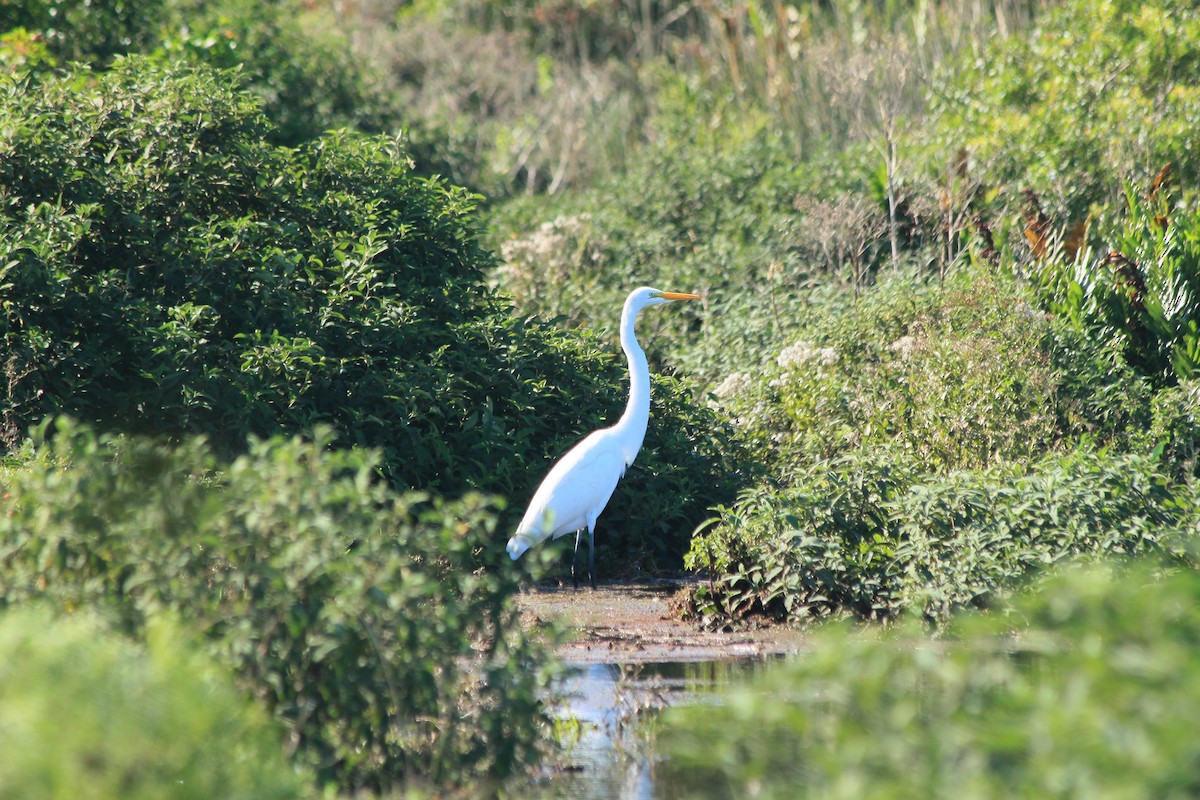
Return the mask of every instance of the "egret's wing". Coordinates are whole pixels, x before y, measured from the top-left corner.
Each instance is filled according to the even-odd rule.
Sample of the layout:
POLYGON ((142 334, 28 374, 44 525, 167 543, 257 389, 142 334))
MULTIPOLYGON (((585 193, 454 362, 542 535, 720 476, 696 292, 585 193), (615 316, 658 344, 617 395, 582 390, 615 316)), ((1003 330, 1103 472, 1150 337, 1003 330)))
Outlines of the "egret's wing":
POLYGON ((556 537, 586 527, 589 521, 599 515, 611 497, 625 469, 624 458, 618 446, 609 438, 602 436, 607 431, 599 431, 586 438, 556 463, 538 488, 518 529, 518 533, 536 532, 539 540, 552 536, 556 537))

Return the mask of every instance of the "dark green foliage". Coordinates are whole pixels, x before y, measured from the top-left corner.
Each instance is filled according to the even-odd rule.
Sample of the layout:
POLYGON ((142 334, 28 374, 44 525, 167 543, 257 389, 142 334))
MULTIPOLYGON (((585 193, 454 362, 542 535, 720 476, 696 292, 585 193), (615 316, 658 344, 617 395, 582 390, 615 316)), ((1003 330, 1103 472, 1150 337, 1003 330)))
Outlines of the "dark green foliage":
POLYGON ((1184 798, 1200 792, 1196 771, 1200 750, 1193 730, 1200 703, 1200 575, 1184 569, 1163 578, 1150 568, 1070 570, 1016 600, 1009 614, 971 614, 957 618, 940 641, 930 642, 913 623, 886 634, 833 627, 815 633, 811 651, 749 685, 724 693, 720 701, 667 711, 657 743, 665 756, 655 773, 664 796, 697 798, 896 797, 960 798, 1041 797, 1184 798))
POLYGON ((685 562, 690 568, 708 570, 715 578, 694 596, 698 615, 736 618, 760 615, 781 620, 814 618, 846 612, 869 620, 893 615, 900 603, 904 565, 896 556, 896 541, 889 521, 889 504, 907 491, 914 477, 911 465, 847 458, 814 468, 787 490, 764 488, 744 494, 734 506, 718 508, 709 528, 697 533, 685 562))
MULTIPOLYGON (((5 343, 26 376, 12 402, 27 420, 54 411, 133 429, 172 432, 221 431, 224 440, 338 420, 351 401, 369 414, 380 414, 381 395, 399 394, 389 373, 457 341, 453 327, 477 321, 489 306, 460 299, 479 293, 479 269, 487 257, 470 244, 467 197, 411 176, 401 150, 389 144, 345 137, 296 154, 264 143, 265 124, 250 99, 208 71, 171 71, 142 61, 121 61, 89 87, 50 78, 7 82, 4 95, 4 252, 8 252, 5 343)), ((435 358, 411 366, 437 371, 435 358)), ((444 382, 427 378, 422 383, 435 391, 444 382)), ((377 416, 376 427, 392 424, 377 416)))
POLYGON ((451 504, 416 495, 395 496, 375 476, 377 458, 359 451, 333 450, 324 432, 314 442, 278 439, 258 442, 218 473, 208 448, 194 439, 175 449, 140 438, 111 439, 66 423, 6 478, 0 528, 0 607, 47 599, 60 608, 96 607, 111 612, 122 628, 140 639, 164 612, 182 618, 207 640, 209 650, 234 669, 241 686, 262 702, 288 731, 288 751, 341 788, 397 786, 407 782, 447 786, 478 780, 485 786, 520 773, 536 759, 544 723, 537 694, 546 684, 545 651, 522 630, 513 598, 517 576, 507 563, 493 505, 473 494, 451 504))
POLYGON ((106 3, 89 0, 6 0, 0 7, 0 33, 20 28, 37 35, 47 48, 49 54, 59 62, 82 62, 105 65, 117 57, 149 47, 155 42, 170 0, 110 0, 106 3))
POLYGON ((1029 466, 1027 474, 1008 467, 978 472, 953 472, 941 477, 922 472, 915 462, 893 464, 879 458, 857 457, 816 465, 795 479, 789 490, 753 492, 722 512, 717 523, 694 540, 689 566, 714 570, 719 577, 696 597, 699 611, 737 617, 760 613, 778 619, 802 619, 844 613, 867 619, 891 617, 910 609, 938 622, 960 607, 984 604, 1047 565, 1075 556, 1104 556, 1179 551, 1200 522, 1193 486, 1171 483, 1152 458, 1082 450, 1063 458, 1048 458, 1029 466))
POLYGON ((1162 448, 1164 463, 1170 466, 1177 477, 1200 477, 1200 381, 1192 379, 1156 394, 1154 399, 1153 420, 1149 435, 1150 442, 1162 448))
POLYGON ((116 59, 133 54, 154 54, 166 60, 184 58, 218 68, 238 68, 242 86, 259 100, 272 125, 266 135, 274 142, 292 146, 312 139, 329 129, 346 127, 365 132, 399 131, 401 124, 398 104, 372 72, 370 61, 352 51, 352 39, 346 31, 333 24, 332 15, 292 0, 223 0, 215 3, 196 0, 154 0, 150 2, 83 2, 79 0, 6 3, 0 10, 0 32, 20 28, 46 47, 47 60, 29 66, 42 67, 80 62, 101 70, 110 67, 116 59))
POLYGON ((55 618, 45 608, 6 612, 0 616, 0 716, 0 796, 36 800, 73 797, 106 800, 288 800, 317 796, 311 785, 283 756, 281 730, 234 688, 231 676, 200 655, 177 625, 164 618, 147 627, 145 644, 136 644, 112 632, 98 612, 80 612, 55 618))
MULTIPOLYGON (((307 432, 320 423, 337 428, 346 444, 381 448, 383 473, 396 485, 452 495, 479 488, 524 502, 544 472, 543 466, 586 431, 618 416, 624 394, 624 363, 592 344, 539 323, 514 320, 481 279, 492 260, 475 239, 470 195, 416 176, 397 142, 340 133, 293 152, 264 142, 266 122, 229 76, 129 59, 89 81, 44 76, 5 81, 0 109, 0 167, 3 322, 0 331, 10 389, 0 409, 9 445, 34 421, 61 412, 108 429, 177 436, 206 432, 216 447, 235 452, 248 436, 307 432)), ((713 497, 731 499, 737 477, 724 424, 669 380, 658 383, 654 425, 638 469, 604 522, 621 533, 614 539, 669 564, 685 549, 686 538, 713 497), (642 498, 656 516, 646 516, 623 497, 642 498)))
POLYGON ((400 106, 377 75, 380 66, 354 50, 352 36, 336 24, 332 14, 311 4, 286 0, 222 0, 219 4, 201 0, 170 0, 168 31, 156 51, 171 58, 183 55, 216 68, 239 68, 244 89, 260 100, 264 114, 271 120, 268 140, 291 147, 313 139, 331 129, 345 128, 366 133, 397 133, 402 126, 400 106))
POLYGON ((1103 259, 1086 254, 1071 262, 1060 255, 1040 261, 1034 269, 1033 281, 1042 303, 1053 313, 1064 316, 1089 335, 1112 343, 1132 366, 1161 388, 1200 375, 1200 212, 1175 212, 1164 195, 1155 190, 1144 200, 1131 186, 1127 188, 1128 215, 1124 227, 1103 259))

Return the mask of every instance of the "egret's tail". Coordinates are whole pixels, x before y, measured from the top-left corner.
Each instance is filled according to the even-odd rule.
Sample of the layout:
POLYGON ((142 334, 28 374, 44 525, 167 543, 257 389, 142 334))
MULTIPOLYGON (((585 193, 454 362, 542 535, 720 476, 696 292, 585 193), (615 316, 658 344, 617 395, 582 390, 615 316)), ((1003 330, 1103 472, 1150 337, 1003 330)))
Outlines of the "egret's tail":
POLYGON ((516 560, 530 548, 530 542, 524 537, 518 534, 513 536, 508 542, 507 547, 507 551, 512 560, 516 560))

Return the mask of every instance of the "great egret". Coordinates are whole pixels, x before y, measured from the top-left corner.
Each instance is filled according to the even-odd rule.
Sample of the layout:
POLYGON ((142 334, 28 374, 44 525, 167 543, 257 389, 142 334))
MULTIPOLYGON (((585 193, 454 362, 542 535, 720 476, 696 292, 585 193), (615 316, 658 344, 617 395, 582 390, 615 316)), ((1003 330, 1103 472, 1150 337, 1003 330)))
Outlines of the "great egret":
POLYGON ((646 357, 635 336, 635 325, 638 314, 646 307, 675 301, 700 299, 698 295, 640 287, 629 294, 623 306, 620 328, 620 343, 629 363, 630 391, 626 409, 616 424, 593 432, 577 444, 555 463, 535 493, 515 533, 507 543, 507 552, 514 561, 531 547, 551 537, 557 538, 575 531, 576 537, 572 566, 572 580, 578 585, 576 565, 582 532, 586 528, 589 539, 588 567, 591 586, 595 588, 594 528, 598 517, 608 502, 627 467, 632 464, 642 445, 648 424, 650 405, 650 375, 646 357))

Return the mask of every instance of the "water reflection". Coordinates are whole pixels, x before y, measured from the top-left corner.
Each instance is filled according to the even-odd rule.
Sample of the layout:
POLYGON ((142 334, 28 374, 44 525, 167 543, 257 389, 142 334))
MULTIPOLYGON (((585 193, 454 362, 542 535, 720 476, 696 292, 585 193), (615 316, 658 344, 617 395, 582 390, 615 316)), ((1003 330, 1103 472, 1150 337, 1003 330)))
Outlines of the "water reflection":
POLYGON ((625 666, 614 664, 579 664, 566 680, 562 689, 568 703, 563 715, 570 714, 581 723, 579 738, 565 755, 563 765, 548 782, 546 797, 580 800, 649 800, 655 796, 653 744, 639 720, 668 705, 689 702, 704 702, 705 695, 732 682, 744 680, 767 662, 756 660, 645 663, 625 666))

